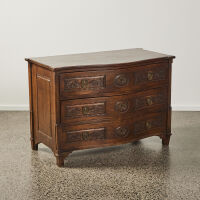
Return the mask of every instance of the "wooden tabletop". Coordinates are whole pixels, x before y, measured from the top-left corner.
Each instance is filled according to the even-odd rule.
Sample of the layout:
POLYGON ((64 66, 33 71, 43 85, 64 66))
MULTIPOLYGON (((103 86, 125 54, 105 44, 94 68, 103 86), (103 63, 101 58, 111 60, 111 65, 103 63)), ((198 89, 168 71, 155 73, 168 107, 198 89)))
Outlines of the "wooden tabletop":
POLYGON ((64 68, 80 66, 99 66, 99 67, 107 65, 116 64, 131 63, 155 59, 166 58, 174 58, 174 56, 172 56, 155 52, 142 49, 143 48, 136 48, 134 49, 128 49, 120 50, 106 51, 90 53, 73 54, 52 56, 42 57, 26 58, 27 61, 54 69, 59 68, 64 68))

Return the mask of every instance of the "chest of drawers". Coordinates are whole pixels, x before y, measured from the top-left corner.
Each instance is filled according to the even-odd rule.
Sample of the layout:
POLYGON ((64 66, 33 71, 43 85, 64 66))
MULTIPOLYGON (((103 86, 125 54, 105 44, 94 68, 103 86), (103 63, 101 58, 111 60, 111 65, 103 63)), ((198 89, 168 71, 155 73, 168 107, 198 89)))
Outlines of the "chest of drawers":
POLYGON ((91 53, 56 56, 32 58, 27 58, 29 71, 30 117, 31 145, 33 150, 38 150, 38 144, 43 143, 53 150, 58 166, 64 166, 64 160, 66 156, 74 150, 92 148, 121 144, 131 142, 152 136, 160 136, 164 145, 168 145, 171 134, 171 67, 174 56, 171 56, 141 49, 128 49, 126 50, 120 50, 91 53))

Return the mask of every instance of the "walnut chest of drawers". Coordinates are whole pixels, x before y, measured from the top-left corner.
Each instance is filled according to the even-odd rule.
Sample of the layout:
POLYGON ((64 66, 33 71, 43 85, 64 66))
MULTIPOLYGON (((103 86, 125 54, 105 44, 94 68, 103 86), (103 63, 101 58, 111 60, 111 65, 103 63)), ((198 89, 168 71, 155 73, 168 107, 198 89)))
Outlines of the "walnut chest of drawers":
POLYGON ((31 58, 27 58, 29 69, 30 112, 31 145, 33 150, 38 150, 38 144, 42 143, 51 148, 55 155, 58 166, 64 166, 64 160, 66 156, 74 150, 123 144, 152 136, 160 136, 164 145, 168 145, 171 133, 171 67, 174 56, 167 55, 145 50, 139 48, 137 49, 131 49, 79 54, 31 58))

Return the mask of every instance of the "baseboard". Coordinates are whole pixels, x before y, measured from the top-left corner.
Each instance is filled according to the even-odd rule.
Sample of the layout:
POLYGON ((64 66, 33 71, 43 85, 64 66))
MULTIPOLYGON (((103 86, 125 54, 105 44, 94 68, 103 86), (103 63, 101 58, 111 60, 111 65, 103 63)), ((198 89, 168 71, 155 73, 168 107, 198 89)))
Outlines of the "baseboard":
POLYGON ((172 105, 172 110, 175 111, 200 111, 200 106, 188 106, 190 105, 184 106, 174 105, 173 107, 172 105))
MULTIPOLYGON (((29 109, 29 105, 0 105, 0 111, 28 111, 29 109)), ((200 106, 187 106, 189 105, 185 106, 173 105, 172 108, 173 111, 200 111, 200 106)))
POLYGON ((28 111, 29 109, 29 105, 0 105, 0 111, 28 111))

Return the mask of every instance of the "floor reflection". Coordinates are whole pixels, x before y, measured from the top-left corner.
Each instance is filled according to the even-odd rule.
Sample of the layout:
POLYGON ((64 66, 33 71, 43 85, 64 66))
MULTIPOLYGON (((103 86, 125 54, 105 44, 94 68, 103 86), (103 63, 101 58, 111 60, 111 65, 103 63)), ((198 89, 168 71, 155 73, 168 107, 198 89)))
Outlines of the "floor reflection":
POLYGON ((65 168, 58 168, 55 163, 55 158, 52 152, 45 145, 39 144, 39 152, 33 152, 30 147, 29 112, 0 112, 0 125, 1 129, 0 140, 0 149, 1 153, 0 162, 0 199, 31 200, 36 199, 47 200, 64 199, 75 200, 79 199, 84 200, 125 200, 129 199, 140 200, 150 200, 155 199, 162 200, 166 199, 171 200, 187 199, 194 200, 200 199, 200 180, 199 176, 200 172, 200 144, 199 135, 200 125, 199 121, 200 117, 200 112, 173 112, 172 119, 172 135, 169 148, 163 148, 159 137, 154 137, 142 140, 140 142, 113 147, 95 149, 79 151, 75 151, 65 159, 65 168))
MULTIPOLYGON (((31 171, 32 183, 32 193, 39 198, 52 195, 52 189, 59 197, 72 195, 72 190, 76 190, 73 186, 85 188, 84 192, 89 194, 92 191, 99 190, 97 194, 101 194, 102 183, 108 191, 110 187, 115 189, 111 191, 114 192, 114 197, 119 192, 125 192, 122 190, 132 190, 132 195, 140 199, 150 198, 155 199, 165 199, 167 198, 170 173, 170 153, 169 148, 156 144, 153 148, 140 142, 118 146, 94 149, 79 151, 74 151, 70 156, 65 159, 65 168, 58 168, 55 164, 55 160, 51 152, 41 148, 42 154, 39 156, 32 155, 31 171), (43 159, 48 155, 50 161, 43 159), (63 190, 59 190, 59 188, 63 188, 63 190), (54 188, 56 184, 57 189, 54 188)), ((77 189, 76 193, 77 195, 81 195, 77 189)))

